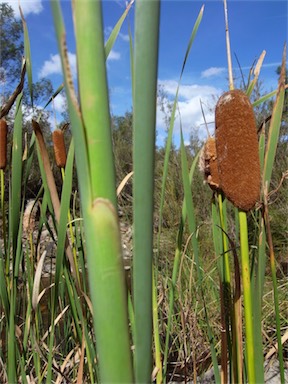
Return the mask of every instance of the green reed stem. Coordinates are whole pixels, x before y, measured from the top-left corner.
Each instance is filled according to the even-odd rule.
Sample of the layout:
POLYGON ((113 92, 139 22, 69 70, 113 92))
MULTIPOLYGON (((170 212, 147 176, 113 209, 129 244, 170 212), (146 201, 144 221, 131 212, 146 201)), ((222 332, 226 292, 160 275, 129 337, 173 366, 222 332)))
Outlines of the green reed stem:
MULTIPOLYGON (((7 240, 6 236, 7 236, 6 228, 5 201, 5 182, 4 184, 5 177, 5 173, 4 169, 1 169, 0 172, 0 177, 1 195, 1 204, 2 222, 2 226, 4 245, 4 256, 6 256, 7 252, 7 240)), ((8 272, 7 270, 6 273, 8 272)))
POLYGON ((154 166, 155 144, 156 100, 158 55, 158 45, 160 1, 150 1, 138 0, 136 4, 135 23, 135 36, 134 87, 133 146, 134 178, 133 182, 134 214, 134 237, 133 284, 135 319, 135 381, 141 383, 151 382, 152 362, 151 352, 152 348, 152 269, 153 247, 153 215, 154 193, 154 166))
POLYGON ((72 131, 75 142, 75 155, 79 181, 81 204, 85 228, 90 289, 93 307, 93 319, 99 357, 100 377, 102 382, 132 382, 133 378, 127 308, 127 296, 121 248, 121 244, 116 205, 116 190, 112 146, 111 132, 105 62, 106 59, 103 36, 102 10, 100 1, 77 1, 73 2, 78 65, 78 81, 80 96, 81 113, 73 87, 65 43, 65 31, 59 1, 51 1, 64 74, 69 111, 72 125, 72 131))
POLYGON ((155 276, 156 274, 154 269, 153 268, 152 285, 152 294, 153 316, 153 332, 154 336, 155 354, 155 364, 158 370, 156 377, 156 383, 158 384, 162 384, 163 382, 162 362, 161 359, 161 345, 160 341, 159 324, 158 310, 157 293, 158 292, 156 282, 157 281, 155 276))
POLYGON ((222 194, 218 193, 219 214, 222 231, 223 253, 222 262, 220 263, 221 267, 220 277, 222 280, 220 285, 221 295, 221 314, 223 325, 221 326, 225 326, 225 332, 222 332, 221 337, 221 359, 222 373, 225 382, 228 378, 227 364, 228 366, 228 352, 230 352, 230 362, 231 360, 231 347, 230 336, 230 322, 233 323, 232 314, 233 314, 231 298, 231 278, 230 271, 227 232, 226 209, 226 205, 227 204, 223 205, 222 194))
POLYGON ((244 302, 245 327, 246 333, 247 368, 248 372, 248 379, 249 383, 255 383, 255 366, 254 343, 253 319, 252 296, 250 277, 249 253, 248 236, 247 219, 246 212, 242 211, 239 211, 240 238, 241 254, 242 278, 244 302))
MULTIPOLYGON (((69 231, 71 239, 72 249, 74 261, 74 264, 76 268, 76 274, 79 285, 80 287, 80 283, 79 266, 77 260, 76 241, 73 230, 72 221, 71 217, 70 208, 68 210, 68 221, 69 231)), ((62 181, 64 182, 65 174, 65 169, 63 168, 61 168, 62 181)))

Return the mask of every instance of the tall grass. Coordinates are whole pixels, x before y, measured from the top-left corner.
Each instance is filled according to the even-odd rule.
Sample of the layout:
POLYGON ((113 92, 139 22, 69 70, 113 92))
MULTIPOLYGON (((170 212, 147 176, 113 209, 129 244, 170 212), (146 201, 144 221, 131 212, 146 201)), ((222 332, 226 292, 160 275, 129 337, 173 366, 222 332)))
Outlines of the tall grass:
MULTIPOLYGON (((163 164, 158 206, 159 225, 154 236, 155 194, 155 135, 160 1, 136 0, 134 37, 130 34, 132 92, 133 96, 133 224, 133 259, 132 290, 128 292, 123 261, 117 195, 132 173, 120 184, 117 194, 106 67, 106 61, 133 2, 129 3, 105 44, 104 40, 101 1, 73 1, 73 16, 77 55, 77 90, 74 85, 67 56, 66 33, 59 0, 52 0, 51 4, 62 67, 72 133, 67 159, 60 165, 62 175, 61 196, 59 196, 51 166, 52 161, 44 138, 40 115, 34 117, 32 124, 34 131, 23 150, 22 91, 17 96, 13 128, 12 155, 7 165, 8 171, 1 169, 1 211, 3 242, 0 248, 1 348, 0 356, 3 369, 0 380, 4 382, 126 382, 167 382, 176 377, 178 368, 185 380, 195 379, 213 363, 215 382, 264 382, 264 346, 262 334, 263 303, 268 286, 273 290, 277 347, 280 365, 281 382, 284 383, 283 351, 281 337, 283 321, 279 299, 286 288, 277 286, 275 256, 269 220, 269 190, 277 151, 285 91, 285 48, 278 90, 255 101, 254 106, 277 93, 266 144, 264 131, 260 132, 259 155, 262 175, 261 200, 248 216, 231 205, 222 192, 211 192, 210 210, 212 216, 204 223, 200 221, 198 202, 199 185, 197 168, 201 152, 192 155, 185 146, 181 129, 179 155, 181 167, 180 177, 183 194, 172 252, 163 256, 162 245, 167 239, 162 223, 168 177, 171 166, 172 139, 182 78, 204 15, 204 7, 200 8, 189 38, 173 104, 163 164), (37 156, 42 182, 38 195, 31 206, 39 209, 39 221, 35 222, 32 211, 26 208, 26 188, 34 155, 37 156), (54 248, 48 275, 44 274, 48 257, 41 240, 44 232, 54 248), (77 170, 81 207, 77 210, 78 192, 73 195, 72 186, 74 159, 77 170), (272 284, 266 284, 266 252, 270 255, 272 284), (241 310, 242 291, 244 300, 244 317, 241 310), (10 196, 5 201, 5 187, 10 196), (29 225, 22 228, 24 218, 29 225)), ((29 93, 33 106, 32 67, 28 29, 22 14, 29 93)), ((264 57, 262 53, 246 92, 250 96, 258 78, 264 57)), ((48 107, 63 88, 62 84, 43 107, 48 107)))

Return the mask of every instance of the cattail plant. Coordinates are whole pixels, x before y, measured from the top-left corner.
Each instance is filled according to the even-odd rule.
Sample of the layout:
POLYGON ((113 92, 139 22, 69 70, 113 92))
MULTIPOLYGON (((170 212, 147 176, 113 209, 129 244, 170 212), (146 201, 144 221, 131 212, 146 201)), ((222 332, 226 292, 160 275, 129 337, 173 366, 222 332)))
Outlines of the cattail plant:
POLYGON ((0 122, 0 169, 3 170, 6 168, 7 162, 7 131, 8 133, 7 123, 5 119, 1 119, 0 122))
POLYGON ((223 94, 218 101, 215 112, 216 136, 217 161, 221 188, 227 197, 236 207, 245 211, 252 209, 260 198, 260 163, 258 151, 258 144, 256 124, 252 106, 246 94, 240 90, 232 90, 223 94))
MULTIPOLYGON (((226 32, 226 42, 230 91, 223 94, 216 105, 215 116, 215 145, 212 159, 207 149, 209 143, 205 145, 204 152, 208 161, 208 169, 204 170, 206 179, 211 178, 213 158, 220 188, 224 195, 239 211, 240 253, 241 260, 244 303, 246 343, 247 375, 249 382, 255 382, 255 343, 253 327, 253 314, 249 256, 248 231, 246 213, 253 208, 260 198, 261 175, 256 124, 252 106, 247 95, 242 90, 234 90, 228 22, 227 4, 224 0, 224 8, 226 32)), ((229 351, 230 361, 233 365, 233 381, 242 382, 242 343, 241 328, 237 317, 241 313, 239 309, 240 301, 240 284, 239 267, 235 271, 235 289, 233 302, 234 308, 232 312, 231 294, 230 290, 231 282, 228 252, 226 220, 225 221, 226 212, 222 203, 222 193, 218 193, 219 219, 222 230, 222 243, 223 261, 220 271, 220 276, 223 272, 221 286, 229 287, 229 291, 221 290, 221 304, 222 322, 226 330, 227 336, 222 337, 221 362, 221 377, 226 382, 228 378, 227 363, 227 352, 229 351), (232 326, 232 354, 228 346, 228 339, 230 322, 232 326)), ((237 254, 233 251, 235 266, 238 266, 237 254)))
POLYGON ((59 168, 65 168, 67 158, 65 144, 64 137, 64 133, 61 129, 57 129, 53 131, 52 136, 53 144, 55 159, 56 163, 59 168))

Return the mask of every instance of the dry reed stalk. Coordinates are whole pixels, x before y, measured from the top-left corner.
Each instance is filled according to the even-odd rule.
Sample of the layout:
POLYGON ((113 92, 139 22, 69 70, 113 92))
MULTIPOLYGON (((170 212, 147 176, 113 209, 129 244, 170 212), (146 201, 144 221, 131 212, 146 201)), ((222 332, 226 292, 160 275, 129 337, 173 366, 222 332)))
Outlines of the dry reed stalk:
POLYGON ((52 136, 54 151, 55 159, 56 163, 59 168, 65 168, 66 164, 67 157, 66 152, 64 137, 64 134, 62 130, 58 129, 57 128, 54 132, 53 130, 52 136))
POLYGON ((260 197, 260 184, 261 180, 260 171, 260 163, 258 151, 258 144, 256 124, 252 106, 246 94, 239 90, 232 90, 223 94, 220 98, 217 104, 215 114, 217 159, 220 182, 220 186, 228 199, 237 207, 246 212, 253 208, 260 197))
POLYGON ((206 142, 204 146, 200 157, 199 164, 200 169, 204 174, 205 179, 209 185, 212 190, 220 190, 220 185, 219 187, 220 182, 219 177, 217 160, 216 147, 215 138, 209 137, 206 142))
POLYGON ((7 123, 5 119, 1 119, 0 122, 0 169, 5 169, 5 168, 7 164, 7 134, 8 130, 7 123))
POLYGON ((31 200, 27 202, 23 217, 23 232, 25 233, 29 233, 33 232, 35 228, 36 216, 38 209, 38 202, 35 201, 35 200, 31 200))

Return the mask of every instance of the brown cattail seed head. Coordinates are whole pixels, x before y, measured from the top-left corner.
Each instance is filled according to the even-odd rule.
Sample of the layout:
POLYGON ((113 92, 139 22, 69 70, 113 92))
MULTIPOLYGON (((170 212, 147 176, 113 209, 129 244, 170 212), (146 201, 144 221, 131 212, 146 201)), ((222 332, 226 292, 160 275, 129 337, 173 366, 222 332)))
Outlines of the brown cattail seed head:
POLYGON ((206 180, 212 190, 219 190, 219 183, 220 183, 219 179, 217 159, 216 150, 216 145, 215 140, 213 137, 209 137, 206 142, 203 148, 203 150, 201 154, 199 167, 204 173, 205 180, 206 180))
POLYGON ((54 148, 54 152, 56 163, 58 167, 63 168, 65 167, 67 158, 63 131, 59 130, 61 129, 57 129, 52 133, 52 137, 54 148))
POLYGON ((258 150, 258 144, 256 124, 252 106, 246 94, 239 90, 232 90, 222 95, 217 104, 215 114, 217 159, 220 182, 220 186, 227 198, 237 207, 245 211, 252 209, 260 197, 260 164, 258 150))
POLYGON ((5 119, 1 119, 0 122, 0 169, 5 169, 7 162, 7 131, 8 133, 7 123, 5 119))

